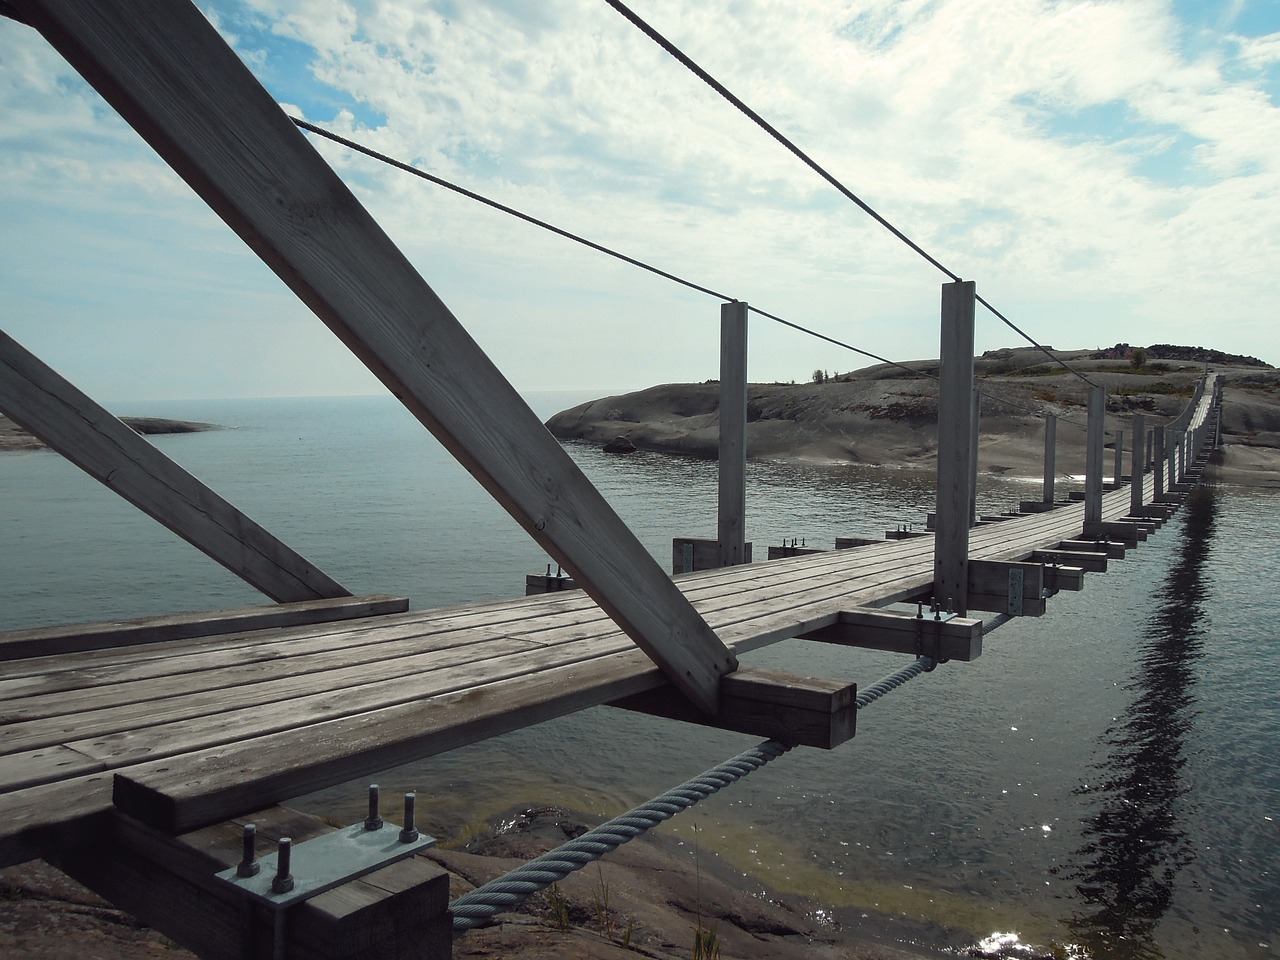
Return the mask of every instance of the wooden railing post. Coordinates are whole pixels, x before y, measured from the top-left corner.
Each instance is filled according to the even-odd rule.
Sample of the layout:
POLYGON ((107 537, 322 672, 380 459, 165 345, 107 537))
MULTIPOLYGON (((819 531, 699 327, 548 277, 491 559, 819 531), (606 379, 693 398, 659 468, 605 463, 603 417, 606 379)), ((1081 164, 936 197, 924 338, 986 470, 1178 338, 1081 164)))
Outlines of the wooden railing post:
POLYGON ((977 520, 976 492, 978 469, 981 412, 980 393, 975 384, 971 391, 971 422, 969 447, 970 457, 968 523, 971 528, 977 520))
POLYGON ((938 435, 938 468, 934 563, 934 595, 940 604, 962 615, 967 612, 968 553, 971 502, 970 481, 972 474, 973 362, 975 285, 973 281, 957 281, 942 286, 938 435))
POLYGON ((1147 433, 1144 463, 1144 473, 1153 468, 1154 431, 1147 433))
POLYGON ((1154 502, 1161 503, 1165 494, 1165 429, 1163 425, 1155 425, 1152 430, 1153 446, 1154 502))
POLYGON ((1147 441, 1146 436, 1144 415, 1136 414, 1133 419, 1132 426, 1131 500, 1130 514, 1138 517, 1143 506, 1144 478, 1145 473, 1144 464, 1142 459, 1147 441))
POLYGON ((1101 386, 1090 386, 1088 394, 1088 408, 1086 449, 1084 530, 1086 537, 1095 535, 1101 524, 1103 483, 1102 478, 1104 443, 1105 393, 1101 386))
POLYGON ((1045 420, 1044 467, 1043 501, 1047 504, 1055 503, 1056 455, 1056 427, 1057 419, 1056 415, 1049 414, 1045 420))
POLYGON ((720 567, 745 563, 745 508, 747 385, 747 303, 734 301, 721 305, 721 323, 719 438, 719 475, 717 540, 720 567))
POLYGON ((1113 483, 1115 487, 1119 487, 1122 481, 1123 470, 1124 436, 1124 432, 1118 429, 1115 434, 1114 447, 1114 460, 1113 483))

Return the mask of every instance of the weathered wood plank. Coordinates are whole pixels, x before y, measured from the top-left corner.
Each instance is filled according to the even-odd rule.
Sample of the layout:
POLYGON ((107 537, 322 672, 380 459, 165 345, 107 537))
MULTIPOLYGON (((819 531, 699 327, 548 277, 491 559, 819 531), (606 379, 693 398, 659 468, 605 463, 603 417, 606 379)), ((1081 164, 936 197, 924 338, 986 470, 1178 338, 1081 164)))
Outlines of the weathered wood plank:
POLYGON ((273 600, 285 602, 350 596, 349 592, 172 460, 0 330, 0 410, 100 482, 273 600))
POLYGON ((178 833, 223 819, 260 804, 280 801, 331 784, 363 776, 648 689, 665 682, 662 673, 639 651, 630 651, 580 664, 573 664, 512 680, 486 684, 455 693, 314 725, 307 732, 308 751, 299 753, 297 732, 289 731, 140 765, 116 777, 113 797, 117 808, 167 833, 178 833))
POLYGON ((15 7, 387 386, 489 492, 703 711, 715 713, 720 676, 736 668, 736 661, 438 297, 194 6, 169 0, 18 0, 15 7))
POLYGON ((58 656, 94 650, 281 627, 332 622, 381 616, 407 611, 409 602, 407 598, 384 595, 371 595, 284 603, 277 606, 251 607, 205 613, 181 614, 71 626, 29 629, 0 633, 0 661, 58 656))

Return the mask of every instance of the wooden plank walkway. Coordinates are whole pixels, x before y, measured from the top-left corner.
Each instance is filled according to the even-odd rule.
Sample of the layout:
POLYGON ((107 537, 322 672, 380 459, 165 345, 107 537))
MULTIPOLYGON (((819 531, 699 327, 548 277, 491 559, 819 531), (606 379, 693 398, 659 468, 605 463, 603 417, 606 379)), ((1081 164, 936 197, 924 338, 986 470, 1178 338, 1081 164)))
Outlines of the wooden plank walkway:
MULTIPOLYGON (((112 806, 113 776, 120 805, 177 832, 538 722, 667 684, 663 673, 583 592, 570 592, 477 605, 385 615, 359 620, 230 631, 219 635, 0 662, 0 864, 12 864, 92 841, 112 806)), ((933 577, 933 537, 927 536, 682 576, 677 586, 736 655, 834 623, 841 611, 880 606, 928 591, 933 577)), ((972 529, 972 558, 1016 561, 1081 532, 1083 503, 972 529)), ((1128 485, 1105 495, 1104 520, 1118 519, 1129 511, 1128 485)))

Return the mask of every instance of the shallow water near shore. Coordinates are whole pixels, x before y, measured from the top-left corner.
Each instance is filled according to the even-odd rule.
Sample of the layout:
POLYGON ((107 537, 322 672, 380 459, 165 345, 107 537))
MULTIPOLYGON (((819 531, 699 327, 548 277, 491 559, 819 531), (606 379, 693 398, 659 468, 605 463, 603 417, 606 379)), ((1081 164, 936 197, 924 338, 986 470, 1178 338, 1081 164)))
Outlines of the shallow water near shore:
MULTIPOLYGON (((1083 593, 1058 595, 1044 618, 1015 621, 988 636, 978 662, 946 666, 897 690, 859 716, 858 737, 835 752, 796 750, 660 829, 716 853, 743 875, 742 885, 811 896, 845 927, 926 950, 962 952, 980 943, 1009 956, 1056 955, 1095 958, 1254 958, 1279 954, 1280 768, 1272 747, 1280 737, 1280 645, 1274 625, 1280 609, 1280 501, 1264 492, 1226 487, 1173 520, 1106 575, 1090 574, 1083 593)), ((403 592, 417 608, 517 595, 525 574, 546 569, 546 557, 390 398, 118 404, 117 413, 214 421, 233 429, 157 439, 156 444, 354 592, 403 592)), ((6 505, 0 512, 0 629, 261 603, 255 592, 51 453, 0 455, 6 505)), ((597 708, 387 773, 383 790, 417 789, 428 830, 456 838, 517 803, 558 805, 610 817, 756 743, 751 738, 597 708)), ((829 546, 835 536, 879 537, 900 525, 921 525, 933 499, 932 478, 897 470, 750 465, 747 526, 758 556, 785 538, 829 546)), ((666 568, 673 536, 715 534, 715 464, 646 454, 617 458, 575 444, 568 449, 666 568)), ((747 662, 871 683, 906 662, 897 656, 791 641, 750 655, 747 662)), ((979 510, 996 513, 1029 496, 1025 482, 983 478, 979 510)), ((341 820, 361 817, 361 789, 355 785, 308 798, 308 804, 341 820)), ((529 398, 543 416, 586 397, 564 393, 529 398)))

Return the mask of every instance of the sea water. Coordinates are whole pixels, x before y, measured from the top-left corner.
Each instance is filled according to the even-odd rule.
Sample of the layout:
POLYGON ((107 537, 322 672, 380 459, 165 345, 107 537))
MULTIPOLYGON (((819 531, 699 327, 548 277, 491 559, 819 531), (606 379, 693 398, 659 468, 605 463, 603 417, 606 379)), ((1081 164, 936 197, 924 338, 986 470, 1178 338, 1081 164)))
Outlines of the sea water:
MULTIPOLYGON (((820 918, 920 949, 1101 958, 1249 958, 1280 954, 1280 860, 1279 643, 1280 505, 1273 494, 1225 486, 1172 521, 1105 575, 1089 574, 1084 591, 1054 597, 1044 618, 1017 620, 986 637, 982 658, 927 673, 861 713, 856 739, 834 751, 796 750, 660 829, 718 853, 749 889, 804 894, 824 905, 820 918)), ((115 413, 211 420, 228 429, 154 438, 164 451, 354 592, 400 593, 423 607, 519 595, 525 573, 545 571, 547 557, 390 398, 116 404, 115 413)), ((0 455, 0 629, 261 603, 253 590, 50 452, 0 455)), ((758 741, 599 707, 398 769, 379 778, 386 793, 417 788, 426 827, 444 837, 462 836, 519 805, 559 804, 600 818, 616 814, 758 741)), ((759 555, 783 539, 828 546, 835 536, 877 537, 901 524, 921 524, 934 499, 931 478, 886 469, 750 464, 747 531, 759 555)), ((586 444, 567 449, 665 567, 674 536, 715 536, 715 464, 643 453, 619 459, 586 444)), ((751 655, 747 662, 870 683, 906 662, 890 654, 789 641, 751 655)), ((342 820, 361 817, 362 785, 352 783, 303 801, 342 820)), ((983 478, 979 509, 999 511, 1038 493, 1038 486, 983 478)), ((587 396, 543 393, 529 400, 543 417, 587 396)))

